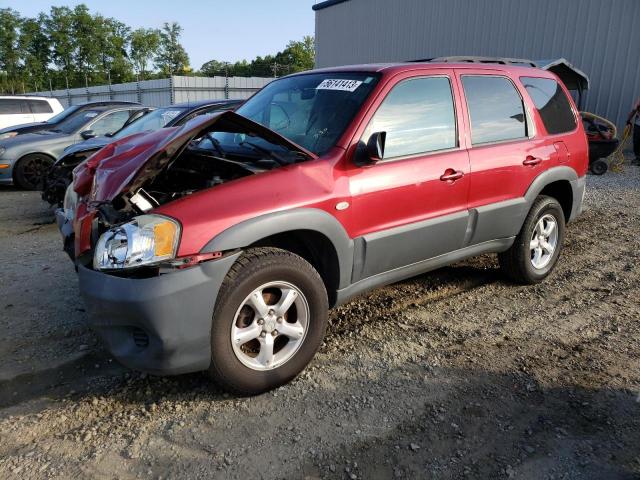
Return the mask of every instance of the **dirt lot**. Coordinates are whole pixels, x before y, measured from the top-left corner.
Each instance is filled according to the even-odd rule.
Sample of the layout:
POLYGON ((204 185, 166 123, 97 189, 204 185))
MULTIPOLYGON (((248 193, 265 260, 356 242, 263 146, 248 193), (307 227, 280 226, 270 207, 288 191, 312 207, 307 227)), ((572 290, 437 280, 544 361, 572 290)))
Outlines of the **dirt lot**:
POLYGON ((585 214, 570 226, 559 267, 545 283, 534 287, 513 286, 502 279, 493 256, 485 256, 373 292, 333 312, 326 342, 310 367, 292 384, 256 398, 235 398, 222 393, 201 374, 161 379, 131 372, 114 363, 85 325, 85 312, 77 291, 77 277, 64 253, 50 211, 36 193, 3 188, 0 192, 0 259, 4 268, 0 278, 0 479, 11 478, 302 478, 355 479, 420 478, 623 479, 640 477, 640 170, 629 166, 624 173, 589 178, 585 214))

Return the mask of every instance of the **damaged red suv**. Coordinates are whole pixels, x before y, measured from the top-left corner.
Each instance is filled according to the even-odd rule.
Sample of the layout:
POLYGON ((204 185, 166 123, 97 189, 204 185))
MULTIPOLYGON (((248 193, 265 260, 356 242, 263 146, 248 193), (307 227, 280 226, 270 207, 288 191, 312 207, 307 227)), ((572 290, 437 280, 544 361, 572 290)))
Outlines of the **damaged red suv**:
POLYGON ((237 110, 194 119, 185 125, 124 138, 102 149, 77 168, 59 222, 68 248, 78 267, 80 290, 88 306, 90 324, 123 365, 161 375, 207 370, 223 387, 246 395, 265 391, 291 380, 309 363, 324 339, 328 309, 374 287, 397 281, 479 254, 497 252, 502 270, 515 282, 537 283, 550 274, 560 256, 566 224, 581 212, 587 166, 587 142, 577 111, 564 86, 551 73, 531 68, 495 65, 413 63, 345 67, 313 71, 274 80, 237 110))

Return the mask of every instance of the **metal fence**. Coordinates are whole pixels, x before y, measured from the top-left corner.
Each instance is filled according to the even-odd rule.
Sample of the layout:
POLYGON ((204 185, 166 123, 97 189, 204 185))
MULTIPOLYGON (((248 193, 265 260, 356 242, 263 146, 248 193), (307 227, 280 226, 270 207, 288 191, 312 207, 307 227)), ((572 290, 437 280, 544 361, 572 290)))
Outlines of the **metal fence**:
POLYGON ((198 77, 172 76, 165 79, 149 80, 117 84, 27 93, 31 95, 53 97, 57 98, 64 107, 90 101, 114 100, 138 102, 146 106, 160 106, 178 103, 211 99, 246 99, 274 79, 273 78, 257 77, 198 77))

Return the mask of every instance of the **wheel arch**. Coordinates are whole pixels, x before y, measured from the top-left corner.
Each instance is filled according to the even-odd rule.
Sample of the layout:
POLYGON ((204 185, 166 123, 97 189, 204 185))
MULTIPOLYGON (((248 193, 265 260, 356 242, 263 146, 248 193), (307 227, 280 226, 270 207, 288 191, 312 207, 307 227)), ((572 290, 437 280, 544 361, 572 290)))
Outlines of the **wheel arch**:
POLYGON ((318 270, 325 284, 331 305, 335 305, 337 291, 349 285, 353 261, 353 243, 340 223, 332 216, 323 210, 310 208, 302 208, 271 213, 243 221, 225 230, 214 237, 201 249, 201 253, 269 246, 288 250, 304 258, 318 270))
POLYGON ((537 197, 541 195, 546 195, 555 198, 560 204, 564 213, 565 221, 568 222, 573 219, 577 215, 582 197, 582 190, 584 190, 584 177, 580 179, 574 169, 565 166, 561 166, 547 170, 534 179, 527 191, 525 195, 525 199, 530 208, 537 197))

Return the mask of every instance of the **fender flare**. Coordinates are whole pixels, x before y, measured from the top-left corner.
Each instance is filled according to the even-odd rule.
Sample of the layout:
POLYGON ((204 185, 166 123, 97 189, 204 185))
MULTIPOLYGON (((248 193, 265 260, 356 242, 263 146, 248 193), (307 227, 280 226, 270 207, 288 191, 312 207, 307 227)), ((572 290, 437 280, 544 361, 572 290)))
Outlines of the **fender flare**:
POLYGON ((574 184, 578 181, 578 176, 573 168, 566 166, 558 166, 543 172, 534 179, 524 196, 528 204, 532 205, 535 199, 546 186, 556 181, 565 180, 570 183, 574 197, 575 195, 575 191, 574 184))
POLYGON ((527 210, 527 214, 535 199, 546 186, 554 182, 563 180, 569 182, 571 188, 572 198, 571 213, 569 218, 567 218, 567 223, 572 221, 582 212, 582 204, 586 183, 586 176, 579 177, 577 173, 573 168, 566 166, 557 166, 542 173, 536 177, 527 190, 524 197, 529 207, 527 210))
POLYGON ((348 235, 340 222, 327 212, 314 208, 298 208, 266 214, 246 220, 230 227, 218 234, 207 242, 200 252, 204 253, 226 251, 244 248, 262 239, 273 235, 290 231, 303 230, 313 231, 321 234, 328 238, 335 250, 337 255, 339 268, 339 289, 347 286, 350 282, 353 260, 353 241, 348 235))

